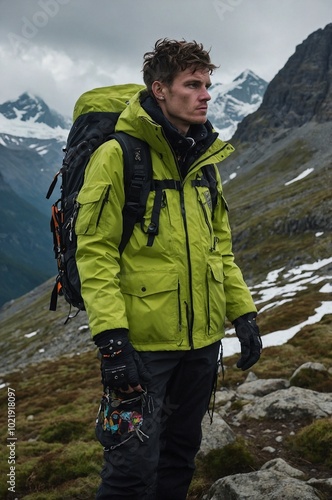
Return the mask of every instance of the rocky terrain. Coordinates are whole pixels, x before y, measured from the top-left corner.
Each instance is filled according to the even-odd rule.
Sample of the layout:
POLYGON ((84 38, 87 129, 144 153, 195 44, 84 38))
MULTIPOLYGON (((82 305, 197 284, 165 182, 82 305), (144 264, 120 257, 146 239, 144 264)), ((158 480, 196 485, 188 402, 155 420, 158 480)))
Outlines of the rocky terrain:
MULTIPOLYGON (((302 498, 307 500, 332 498, 332 476, 330 466, 322 464, 318 468, 305 457, 294 459, 285 445, 299 430, 310 422, 327 422, 331 430, 332 404, 332 392, 324 393, 296 386, 303 374, 314 379, 318 376, 332 381, 332 368, 327 369, 323 364, 309 362, 300 366, 289 379, 258 379, 254 373, 255 368, 250 372, 245 381, 234 390, 224 388, 216 392, 215 411, 212 425, 207 415, 204 423, 201 455, 207 455, 213 450, 219 450, 234 442, 241 436, 254 447, 262 464, 259 469, 251 472, 229 475, 217 480, 203 497, 204 500, 255 500, 278 499, 293 500, 302 498)), ((328 456, 331 452, 326 450, 328 456)), ((326 441, 325 446, 330 446, 326 441)))

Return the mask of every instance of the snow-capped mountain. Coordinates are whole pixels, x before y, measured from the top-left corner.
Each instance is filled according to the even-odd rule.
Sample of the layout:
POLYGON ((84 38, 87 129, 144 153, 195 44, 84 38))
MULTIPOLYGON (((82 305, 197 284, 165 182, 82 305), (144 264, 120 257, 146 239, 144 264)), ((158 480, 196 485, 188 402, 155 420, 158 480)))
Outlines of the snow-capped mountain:
POLYGON ((46 125, 52 129, 68 129, 70 126, 70 119, 64 117, 53 109, 52 111, 42 99, 27 92, 25 92, 19 96, 17 100, 10 100, 0 105, 0 114, 4 117, 10 120, 18 120, 18 122, 24 122, 28 125, 39 123, 45 125, 46 125))
POLYGON ((24 93, 16 100, 8 101, 0 105, 0 209, 1 213, 0 224, 0 268, 2 288, 0 292, 0 305, 11 298, 16 297, 29 290, 33 283, 37 285, 55 273, 55 264, 52 254, 52 241, 49 226, 51 204, 45 196, 52 179, 61 166, 63 155, 62 149, 65 145, 70 126, 70 120, 49 108, 43 100, 28 93, 24 93))
POLYGON ((245 70, 229 84, 217 83, 211 86, 209 90, 211 97, 209 104, 208 117, 219 134, 220 138, 224 140, 229 140, 234 134, 238 124, 248 115, 256 111, 262 102, 268 83, 250 70, 245 70))
POLYGON ((52 177, 61 165, 63 155, 62 149, 65 144, 71 124, 71 120, 50 109, 42 99, 27 92, 19 96, 17 100, 10 100, 0 105, 0 156, 1 162, 0 171, 5 181, 17 195, 30 203, 42 212, 46 206, 45 193, 52 177))

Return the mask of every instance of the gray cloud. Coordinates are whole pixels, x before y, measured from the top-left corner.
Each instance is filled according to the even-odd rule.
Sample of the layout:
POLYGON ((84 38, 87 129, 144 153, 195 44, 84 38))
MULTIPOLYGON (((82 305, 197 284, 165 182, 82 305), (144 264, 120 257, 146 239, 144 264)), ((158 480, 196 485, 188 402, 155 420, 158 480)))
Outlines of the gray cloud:
POLYGON ((311 33, 331 22, 331 0, 168 0, 164 2, 157 0, 25 0, 1 0, 0 5, 1 10, 0 31, 0 56, 2 71, 0 86, 0 102, 15 97, 26 89, 42 96, 52 107, 69 115, 77 97, 84 91, 92 87, 132 81, 141 82, 141 65, 144 52, 151 50, 156 40, 162 37, 195 39, 211 49, 211 58, 221 68, 215 72, 214 81, 229 82, 243 70, 249 68, 269 81, 283 66, 299 44, 311 33))

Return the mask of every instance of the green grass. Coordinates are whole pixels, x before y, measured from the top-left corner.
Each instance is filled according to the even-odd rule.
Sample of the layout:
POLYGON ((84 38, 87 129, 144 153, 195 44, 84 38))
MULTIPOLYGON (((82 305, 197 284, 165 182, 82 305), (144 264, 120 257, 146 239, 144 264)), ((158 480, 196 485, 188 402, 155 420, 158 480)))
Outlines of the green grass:
POLYGON ((323 464, 329 467, 332 467, 332 417, 318 420, 303 428, 294 436, 289 437, 287 442, 289 447, 293 452, 314 464, 323 464))
POLYGON ((225 476, 237 473, 242 473, 251 472, 257 466, 257 462, 255 458, 251 453, 245 440, 241 438, 237 438, 234 442, 220 449, 213 449, 204 456, 198 454, 196 461, 196 469, 189 490, 188 498, 192 500, 199 499, 204 495, 212 484, 218 479, 225 476))
MULTIPOLYGON (((101 385, 99 379, 99 364, 94 354, 90 353, 84 356, 69 358, 65 357, 57 361, 39 364, 37 369, 32 367, 20 372, 15 372, 7 377, 7 381, 16 391, 16 435, 17 439, 16 452, 16 486, 21 498, 38 499, 55 499, 92 498, 99 481, 99 473, 102 463, 102 448, 94 437, 94 423, 101 394, 101 385)), ((7 420, 6 420, 7 390, 2 389, 0 399, 0 407, 1 411, 0 424, 2 430, 1 443, 6 443, 7 420)), ((6 475, 8 470, 6 446, 2 445, 0 449, 3 459, 0 464, 1 475, 6 475)), ((7 498, 7 485, 1 485, 0 498, 7 498)))

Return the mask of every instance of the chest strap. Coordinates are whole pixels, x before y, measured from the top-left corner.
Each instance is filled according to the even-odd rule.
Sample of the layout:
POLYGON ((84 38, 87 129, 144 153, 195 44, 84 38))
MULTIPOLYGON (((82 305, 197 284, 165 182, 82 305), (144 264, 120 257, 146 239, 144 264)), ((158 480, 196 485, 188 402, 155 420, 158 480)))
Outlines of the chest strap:
MULTIPOLYGON (((146 231, 143 226, 144 220, 141 221, 141 227, 144 232, 148 235, 148 239, 147 246, 152 246, 155 238, 159 232, 159 221, 161 208, 163 204, 163 191, 167 189, 173 189, 179 191, 183 190, 182 184, 180 180, 169 179, 159 180, 151 179, 151 185, 150 190, 155 192, 154 204, 153 205, 151 217, 151 221, 146 231)), ((206 187, 211 189, 211 183, 205 177, 201 177, 191 181, 191 185, 194 187, 206 187)))
POLYGON ((159 222, 160 212, 163 202, 163 191, 167 189, 173 189, 178 191, 182 190, 182 186, 181 181, 172 179, 156 180, 153 179, 151 182, 151 191, 155 191, 154 205, 152 210, 151 221, 147 229, 148 230, 144 230, 142 220, 141 226, 142 230, 148 235, 148 239, 147 246, 152 246, 154 241, 155 236, 157 236, 159 232, 159 222))

